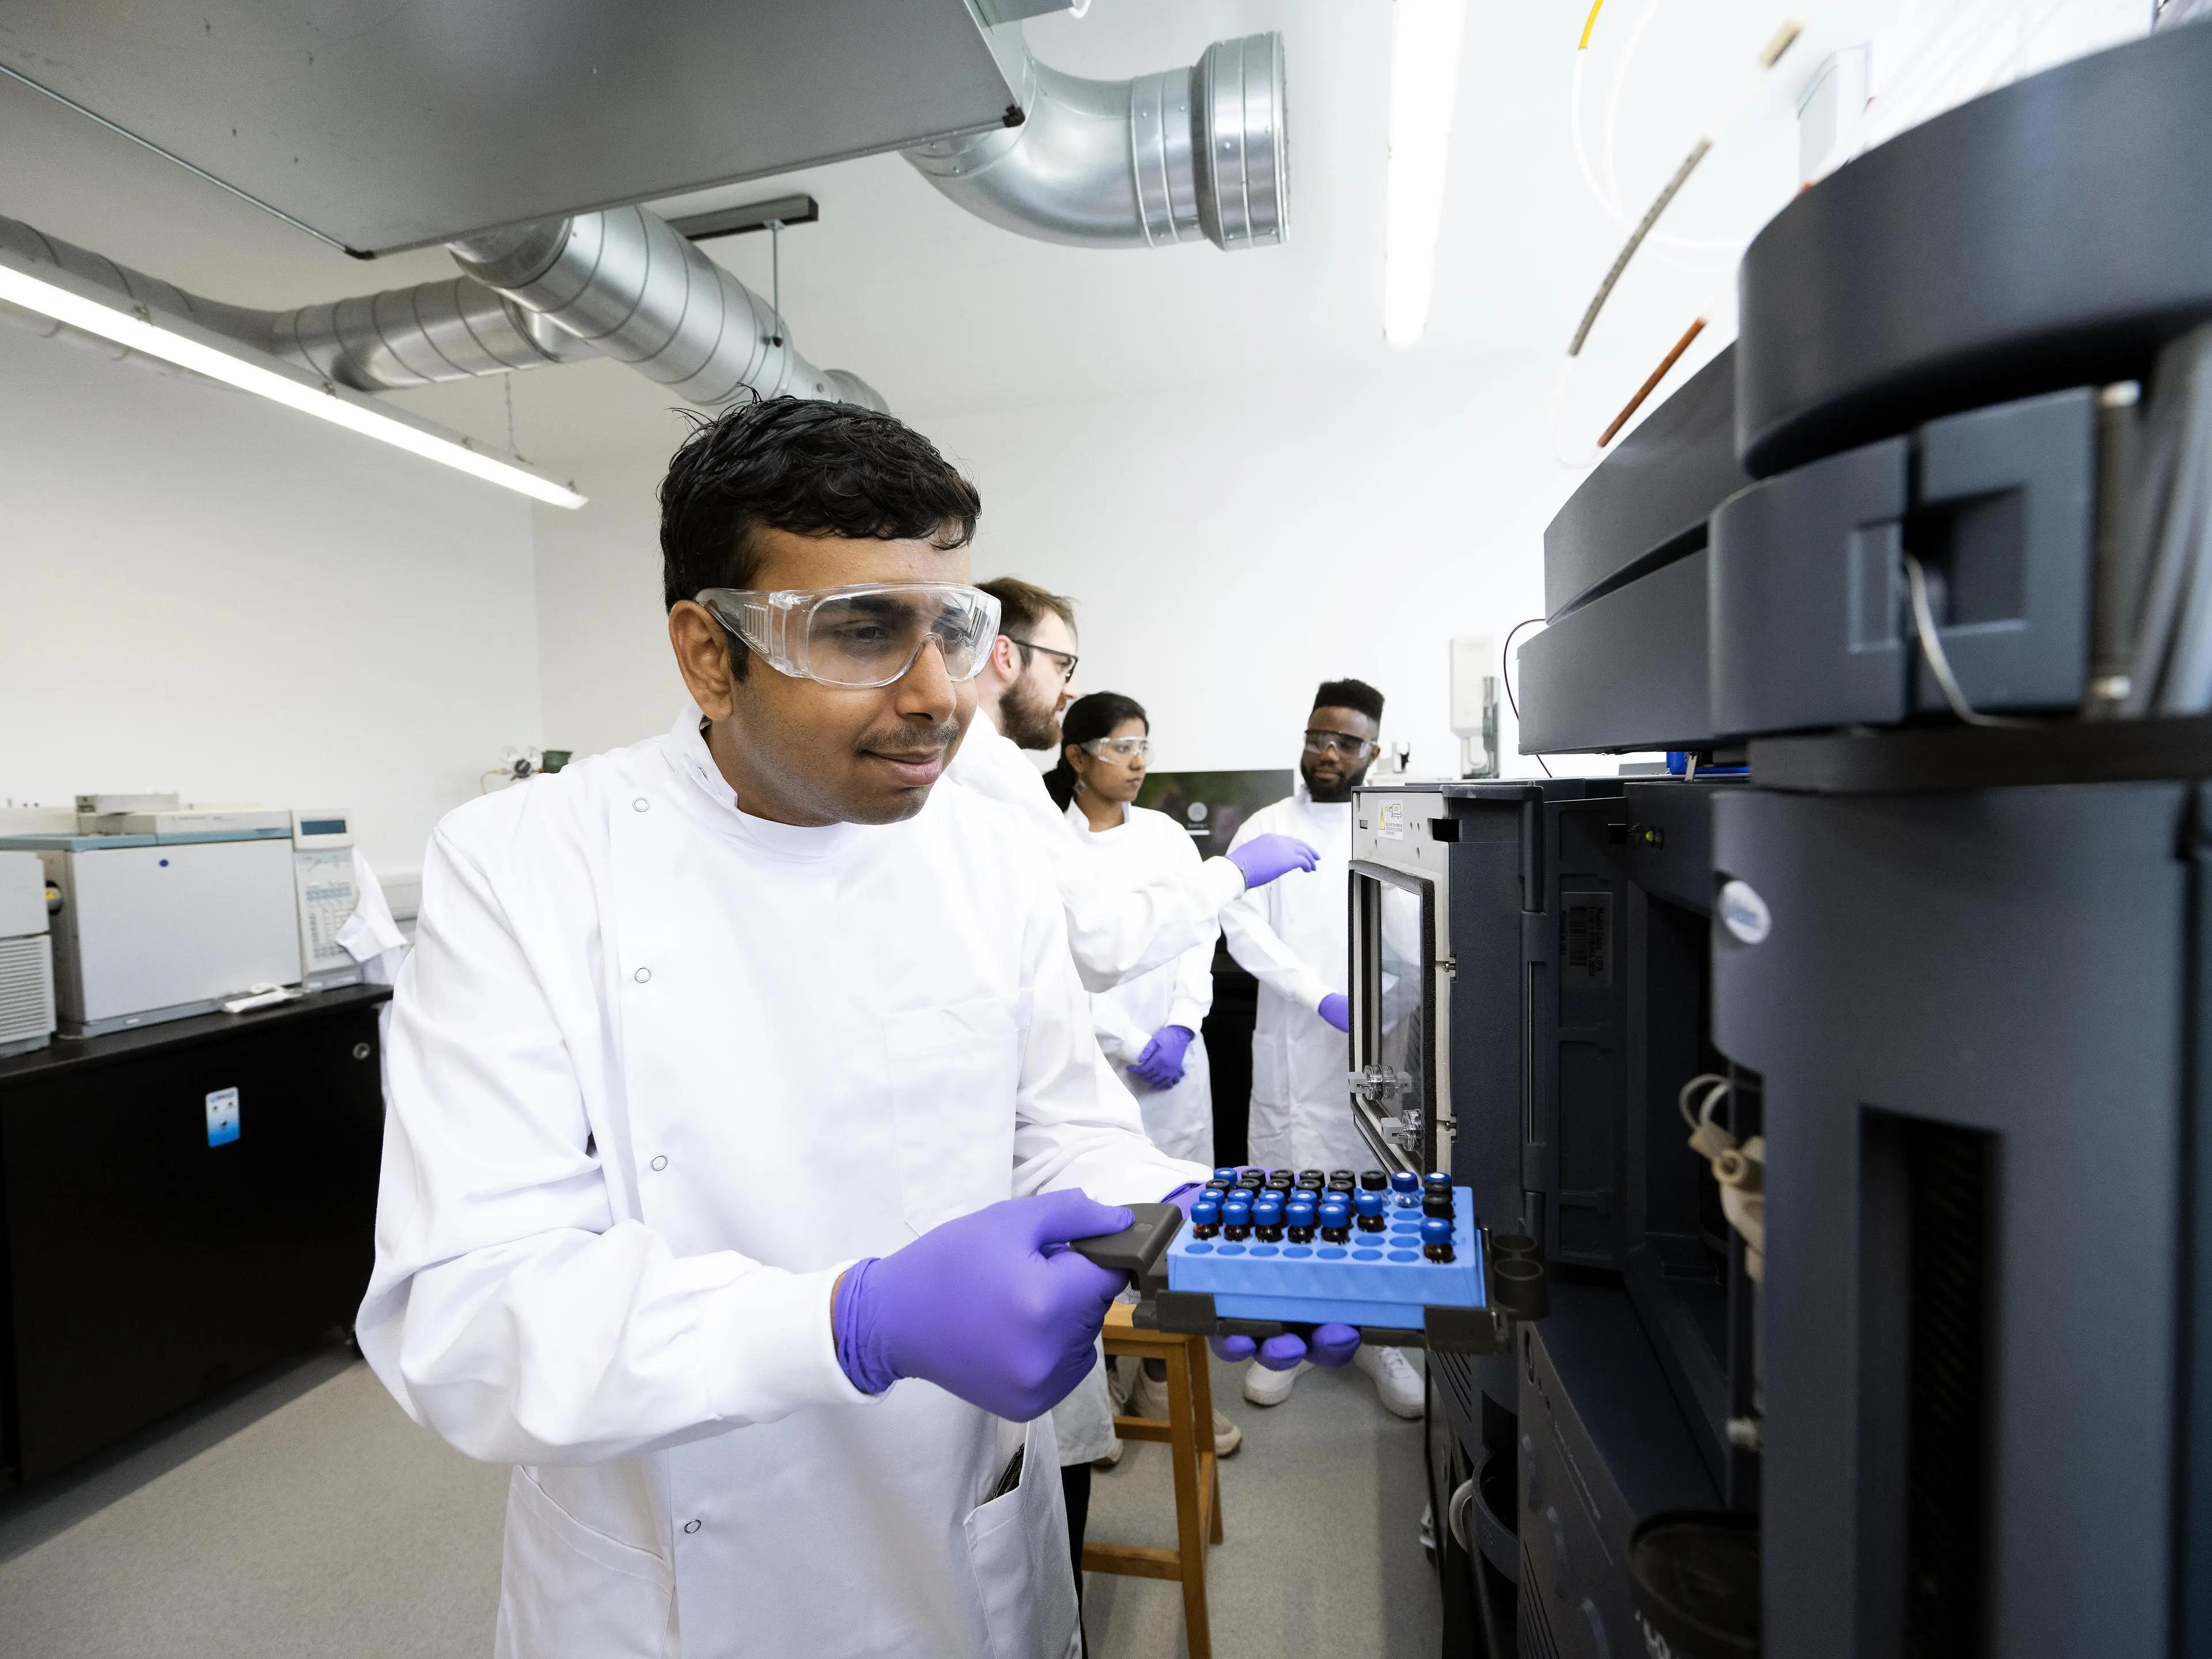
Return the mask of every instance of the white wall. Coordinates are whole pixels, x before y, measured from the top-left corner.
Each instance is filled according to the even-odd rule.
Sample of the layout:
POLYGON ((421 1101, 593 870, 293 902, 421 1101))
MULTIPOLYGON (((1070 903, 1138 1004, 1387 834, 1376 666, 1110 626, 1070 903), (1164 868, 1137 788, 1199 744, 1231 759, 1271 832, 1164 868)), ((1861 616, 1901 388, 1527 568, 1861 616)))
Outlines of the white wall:
POLYGON ((533 509, 537 554, 538 623, 546 744, 586 755, 626 744, 668 729, 686 696, 668 644, 662 599, 657 490, 679 435, 670 435, 667 450, 605 460, 578 471, 575 483, 591 499, 574 514, 543 507, 533 509))
POLYGON ((503 745, 541 740, 531 518, 524 499, 242 393, 0 324, 0 799, 66 805, 79 790, 175 789, 189 799, 346 807, 356 812, 365 851, 380 871, 414 872, 434 820, 473 794, 503 745))
MULTIPOLYGON (((1152 718, 1155 766, 1168 770, 1291 766, 1316 685, 1349 674, 1386 694, 1385 736, 1412 744, 1417 775, 1456 772, 1459 748, 1449 728, 1448 642, 1454 635, 1504 632, 1541 610, 1541 528, 1579 479, 1552 459, 1542 419, 1550 367, 1507 363, 1484 372, 1406 356, 1359 385, 1322 377, 1168 392, 1151 398, 914 419, 975 477, 986 503, 975 562, 978 574, 1016 574, 1079 599, 1083 656, 1077 689, 1119 690, 1144 702, 1152 718)), ((1536 769, 1517 763, 1507 714, 1508 771, 1536 769)))
MULTIPOLYGON (((1505 631, 1540 610, 1541 528, 1580 478, 1553 460, 1542 419, 1552 367, 1510 363, 1481 373, 1406 358, 1359 387, 1300 378, 1145 398, 957 414, 901 410, 978 481, 986 507, 974 558, 978 576, 1015 573, 1079 599, 1084 659, 1077 687, 1134 695, 1154 716, 1155 765, 1166 770, 1290 766, 1316 683, 1342 674, 1370 680, 1389 697, 1386 734, 1412 743, 1417 775, 1456 770, 1448 702, 1448 641, 1455 634, 1505 631)), ((653 494, 665 458, 651 453, 587 470, 578 480, 593 501, 575 515, 538 509, 538 588, 547 743, 586 753, 663 730, 682 696, 663 633, 653 494)), ((1510 774, 1537 769, 1515 755, 1510 714, 1504 738, 1510 774)))

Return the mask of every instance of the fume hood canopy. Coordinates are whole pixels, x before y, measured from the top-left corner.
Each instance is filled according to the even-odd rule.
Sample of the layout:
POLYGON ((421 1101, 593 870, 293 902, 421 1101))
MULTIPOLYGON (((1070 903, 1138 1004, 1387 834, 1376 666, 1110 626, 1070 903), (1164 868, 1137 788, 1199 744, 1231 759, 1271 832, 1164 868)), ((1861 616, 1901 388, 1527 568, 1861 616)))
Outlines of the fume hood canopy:
MULTIPOLYGON (((198 0, 190 7, 131 0, 0 0, 0 65, 361 257, 453 240, 489 228, 641 201, 995 127, 1018 118, 1021 100, 966 0, 198 0)), ((991 21, 1040 9, 1018 3, 990 8, 991 21)))

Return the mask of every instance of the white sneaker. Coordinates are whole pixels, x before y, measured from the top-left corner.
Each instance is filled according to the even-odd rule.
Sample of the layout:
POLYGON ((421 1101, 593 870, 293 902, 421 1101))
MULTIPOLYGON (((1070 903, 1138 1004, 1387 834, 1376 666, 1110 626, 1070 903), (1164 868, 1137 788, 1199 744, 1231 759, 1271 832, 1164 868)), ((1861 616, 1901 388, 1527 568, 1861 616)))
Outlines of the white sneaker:
MULTIPOLYGON (((1155 1382, 1139 1365, 1137 1379, 1132 1387, 1129 1401, 1130 1414, 1157 1419, 1168 1417, 1167 1386, 1164 1380, 1155 1382)), ((1242 1447, 1242 1430, 1217 1408, 1212 1412, 1213 1447, 1218 1458, 1231 1455, 1242 1447)))
POLYGON ((1402 1419, 1419 1419, 1424 1416, 1424 1388, 1422 1377, 1396 1348, 1361 1344, 1352 1361, 1374 1381, 1380 1401, 1387 1410, 1402 1419))
POLYGON ((1143 1418, 1164 1419, 1169 1416, 1167 1386, 1164 1379, 1154 1380, 1143 1370, 1141 1361, 1132 1363, 1135 1375, 1127 1395, 1127 1414, 1143 1418))
POLYGON ((1127 1413, 1133 1386, 1133 1377, 1142 1374, 1142 1362, 1133 1359, 1125 1364, 1117 1359, 1107 1361, 1109 1393, 1113 1409, 1118 1413, 1127 1413))
POLYGON ((1301 1361, 1295 1368, 1281 1370, 1268 1370, 1255 1359, 1247 1365, 1243 1390, 1244 1398, 1252 1404, 1266 1407, 1279 1405, 1289 1397, 1297 1376, 1309 1366, 1310 1362, 1301 1361))
POLYGON ((1126 1443, 1117 1437, 1111 1441, 1109 1449, 1106 1454, 1092 1461, 1091 1468, 1100 1472, 1109 1471, 1118 1465, 1123 1455, 1126 1443))

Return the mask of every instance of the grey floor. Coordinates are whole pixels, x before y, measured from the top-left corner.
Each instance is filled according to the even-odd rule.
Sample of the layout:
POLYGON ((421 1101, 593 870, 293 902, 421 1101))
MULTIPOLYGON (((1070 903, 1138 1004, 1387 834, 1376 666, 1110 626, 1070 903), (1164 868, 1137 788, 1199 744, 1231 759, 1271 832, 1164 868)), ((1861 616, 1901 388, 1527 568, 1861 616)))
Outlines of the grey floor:
MULTIPOLYGON (((336 1350, 281 1369, 40 1486, 0 1497, 0 1653, 14 1659, 488 1659, 495 1617, 506 1470, 471 1462, 408 1421, 360 1362, 336 1350)), ((1434 1655, 1439 1647, 1437 1592, 1416 1537, 1423 1497, 1420 1425, 1388 1418, 1360 1372, 1306 1372, 1286 1404, 1262 1411, 1242 1401, 1236 1368, 1215 1367, 1216 1399, 1245 1427, 1245 1449, 1222 1466, 1225 1540, 1208 1561, 1214 1652, 1223 1659, 1434 1655)), ((1091 1576, 1085 1607, 1092 1659, 1170 1659, 1184 1652, 1179 1589, 1166 1583, 1091 1576)), ((1118 1470, 1096 1477, 1091 1535, 1141 1545, 1175 1541, 1165 1448, 1133 1444, 1118 1470)))

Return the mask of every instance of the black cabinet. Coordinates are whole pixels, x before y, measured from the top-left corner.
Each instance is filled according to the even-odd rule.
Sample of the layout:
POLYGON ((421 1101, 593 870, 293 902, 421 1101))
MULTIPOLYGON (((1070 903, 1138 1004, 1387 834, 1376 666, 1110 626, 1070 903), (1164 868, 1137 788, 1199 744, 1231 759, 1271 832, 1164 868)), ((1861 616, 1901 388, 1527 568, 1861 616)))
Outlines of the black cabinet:
POLYGON ((377 1012, 387 992, 353 987, 248 1017, 211 1016, 51 1048, 0 1065, 0 1201, 4 1201, 7 1358, 3 1397, 6 1459, 21 1480, 34 1480, 351 1322, 371 1267, 382 1115, 377 1012))

